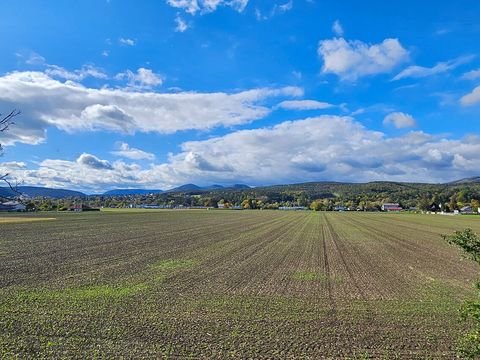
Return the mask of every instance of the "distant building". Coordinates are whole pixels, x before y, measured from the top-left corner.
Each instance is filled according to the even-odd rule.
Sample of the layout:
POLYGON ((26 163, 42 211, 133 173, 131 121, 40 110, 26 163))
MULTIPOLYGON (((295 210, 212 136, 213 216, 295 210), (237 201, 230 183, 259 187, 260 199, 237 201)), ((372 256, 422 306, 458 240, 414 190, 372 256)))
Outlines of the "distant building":
POLYGON ((161 204, 163 205, 147 204, 139 204, 141 205, 136 205, 136 208, 149 209, 169 209, 173 207, 171 205, 167 205, 161 204))
POLYGON ((225 207, 225 203, 223 202, 218 202, 217 205, 218 209, 224 209, 225 207))
POLYGON ((68 209, 71 211, 77 212, 88 211, 100 211, 100 209, 98 208, 93 208, 87 205, 83 204, 74 204, 68 209))
POLYGON ((393 211, 401 211, 404 209, 397 203, 386 203, 381 206, 382 211, 390 212, 393 211))
POLYGON ((471 206, 465 206, 461 208, 460 211, 461 214, 473 214, 474 212, 471 206))
POLYGON ((290 207, 285 206, 277 208, 280 210, 289 211, 306 210, 307 210, 307 207, 301 206, 292 206, 290 207))
POLYGON ((70 207, 70 209, 71 211, 80 212, 84 209, 83 208, 82 204, 75 204, 70 207))

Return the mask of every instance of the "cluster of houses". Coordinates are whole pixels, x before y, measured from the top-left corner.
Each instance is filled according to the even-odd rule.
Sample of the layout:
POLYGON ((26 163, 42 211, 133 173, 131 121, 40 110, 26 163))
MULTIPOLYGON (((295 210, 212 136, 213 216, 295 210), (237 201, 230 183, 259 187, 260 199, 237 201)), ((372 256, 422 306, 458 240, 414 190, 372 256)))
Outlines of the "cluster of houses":
POLYGON ((381 208, 383 212, 384 211, 387 212, 392 212, 401 211, 404 209, 399 205, 401 204, 395 203, 384 203, 381 208))
POLYGON ((68 211, 80 212, 87 211, 100 211, 100 208, 94 208, 82 203, 76 203, 74 204, 68 208, 68 211))
MULTIPOLYGON (((388 212, 392 212, 403 211, 403 208, 397 203, 386 203, 381 206, 382 211, 388 212)), ((476 209, 472 208, 472 206, 468 205, 469 206, 465 206, 458 210, 454 210, 453 214, 480 214, 480 208, 476 209)), ((435 204, 432 204, 429 212, 432 213, 439 213, 443 214, 442 207, 435 204)), ((408 209, 411 210, 416 210, 416 208, 412 209, 408 209)))
POLYGON ((475 214, 479 213, 480 215, 480 208, 476 209, 478 210, 476 211, 471 207, 473 206, 465 206, 460 209, 461 210, 455 210, 462 214, 475 214))
MULTIPOLYGON (((25 205, 17 201, 7 201, 9 202, 0 203, 0 212, 23 212, 28 210, 25 205)), ((145 204, 135 205, 131 204, 129 207, 134 208, 132 207, 147 209, 173 209, 184 208, 183 205, 174 206, 170 205, 155 205, 145 204)), ((99 208, 94 208, 82 203, 75 203, 66 210, 77 212, 86 211, 99 211, 99 208)), ((385 212, 394 212, 405 211, 398 203, 385 203, 381 206, 381 210, 385 212)), ((476 209, 472 208, 472 206, 465 206, 449 214, 480 214, 480 208, 476 209)), ((279 208, 279 210, 288 211, 308 210, 308 208, 303 206, 284 206, 279 208)), ((361 209, 354 209, 348 208, 342 205, 336 205, 333 210, 336 211, 358 211, 361 209)), ((433 204, 430 213, 438 213, 442 214, 444 213, 441 208, 433 204)), ((229 209, 242 210, 242 206, 230 206, 229 209)), ((219 209, 223 209, 226 208, 224 203, 217 203, 219 209)), ((208 208, 204 206, 194 206, 189 208, 208 208)), ((416 210, 416 208, 411 208, 410 210, 416 210)))

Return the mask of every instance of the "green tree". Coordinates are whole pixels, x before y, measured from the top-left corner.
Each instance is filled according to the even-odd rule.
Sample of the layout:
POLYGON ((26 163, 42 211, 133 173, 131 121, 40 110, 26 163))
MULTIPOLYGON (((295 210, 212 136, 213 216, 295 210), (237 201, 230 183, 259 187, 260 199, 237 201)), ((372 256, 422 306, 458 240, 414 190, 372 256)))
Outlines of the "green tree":
MULTIPOLYGON (((461 356, 470 359, 476 359, 480 358, 480 281, 477 281, 476 286, 478 292, 477 299, 466 302, 463 306, 461 313, 464 321, 470 321, 473 327, 460 340, 458 344, 458 350, 461 356)), ((456 231, 450 235, 441 235, 448 243, 461 247, 468 257, 479 264, 480 264, 480 237, 470 229, 468 228, 462 231, 456 231)))
POLYGON ((322 209, 322 205, 321 201, 315 200, 310 204, 310 209, 316 211, 320 211, 322 209))
POLYGON ((451 211, 456 210, 458 210, 457 196, 455 194, 451 196, 449 204, 449 207, 451 211))
POLYGON ((422 197, 419 201, 417 205, 419 209, 423 211, 427 211, 430 210, 430 204, 431 206, 430 200, 426 197, 422 197))
POLYGON ((246 199, 242 201, 241 205, 243 209, 251 209, 251 201, 248 199, 246 199))
POLYGON ((478 210, 480 207, 480 201, 476 199, 473 199, 471 202, 471 204, 473 212, 478 212, 478 210))

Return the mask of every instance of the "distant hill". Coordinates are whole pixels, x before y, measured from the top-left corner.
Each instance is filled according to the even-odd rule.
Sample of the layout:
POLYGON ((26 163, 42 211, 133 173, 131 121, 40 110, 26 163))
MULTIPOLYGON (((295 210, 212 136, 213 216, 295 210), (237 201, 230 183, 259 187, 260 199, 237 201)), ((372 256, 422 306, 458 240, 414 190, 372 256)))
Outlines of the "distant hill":
MULTIPOLYGON (((23 186, 19 186, 16 190, 21 194, 25 196, 32 197, 40 197, 57 198, 80 197, 86 197, 86 194, 81 192, 63 189, 56 189, 43 187, 23 186)), ((0 187, 0 196, 13 197, 18 196, 18 194, 14 192, 9 188, 5 187, 0 187)))
POLYGON ((209 190, 222 189, 226 188, 224 186, 216 184, 212 184, 214 185, 204 186, 206 187, 201 187, 202 190, 209 190))
POLYGON ((202 187, 194 184, 186 184, 169 190, 166 192, 210 192, 228 190, 237 190, 250 189, 249 185, 239 184, 235 184, 231 186, 226 186, 215 184, 202 187))
POLYGON ((186 184, 178 187, 167 190, 167 192, 183 192, 198 191, 202 190, 202 188, 194 184, 186 184))
POLYGON ((274 185, 254 188, 255 192, 262 193, 266 193, 273 192, 277 193, 288 192, 303 192, 307 194, 324 198, 341 196, 348 194, 370 194, 374 193, 378 194, 382 193, 385 194, 401 192, 415 192, 423 190, 429 190, 434 191, 450 186, 446 184, 412 183, 377 181, 376 182, 360 183, 325 182, 313 182, 282 185, 274 185))
POLYGON ((420 194, 449 193, 467 188, 473 191, 480 192, 480 177, 478 177, 441 184, 425 183, 416 183, 394 182, 380 181, 364 183, 319 182, 314 182, 256 187, 248 191, 257 196, 266 196, 271 199, 281 200, 285 198, 282 194, 295 194, 303 193, 312 198, 360 198, 364 196, 371 199, 376 198, 386 198, 398 199, 407 198, 416 198, 420 194))
POLYGON ((250 189, 251 187, 247 185, 243 184, 235 184, 231 186, 226 187, 228 188, 233 189, 250 189))
POLYGON ((475 177, 467 178, 466 178, 454 181, 449 183, 450 184, 454 185, 459 184, 473 184, 480 183, 480 176, 475 177))
POLYGON ((158 189, 154 190, 144 189, 113 189, 102 194, 102 195, 107 196, 120 196, 137 195, 141 195, 156 194, 161 193, 164 191, 158 189))
MULTIPOLYGON (((467 188, 480 192, 480 176, 457 180, 445 184, 421 183, 414 183, 379 181, 364 183, 320 182, 312 182, 292 184, 284 184, 256 187, 252 188, 244 184, 222 185, 214 184, 202 187, 192 183, 186 184, 164 191, 157 189, 113 189, 102 194, 90 195, 94 196, 124 196, 154 194, 162 194, 177 193, 202 194, 211 193, 212 196, 223 197, 229 194, 237 194, 241 197, 246 191, 253 196, 265 196, 271 199, 282 201, 293 193, 303 193, 311 198, 334 198, 343 197, 348 198, 353 196, 360 197, 365 196, 369 198, 411 198, 416 197, 420 194, 430 194, 467 188)), ((31 197, 65 198, 70 197, 86 197, 84 193, 70 190, 28 186, 19 186, 18 191, 22 194, 31 197)), ((6 187, 0 187, 0 196, 10 197, 18 195, 6 187)))

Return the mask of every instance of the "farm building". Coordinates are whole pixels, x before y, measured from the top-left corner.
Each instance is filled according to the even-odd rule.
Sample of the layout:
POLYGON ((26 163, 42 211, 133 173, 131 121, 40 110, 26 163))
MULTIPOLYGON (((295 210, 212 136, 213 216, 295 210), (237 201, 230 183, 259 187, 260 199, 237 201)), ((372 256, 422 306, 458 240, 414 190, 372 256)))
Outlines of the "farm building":
POLYGON ((388 211, 386 212, 395 211, 400 211, 404 209, 399 205, 401 204, 395 203, 386 203, 382 205, 382 211, 388 211))
POLYGON ((8 201, 10 202, 0 203, 0 211, 18 212, 25 211, 26 211, 26 207, 25 205, 15 201, 8 201))
POLYGON ((307 207, 301 206, 283 206, 278 208, 279 210, 290 211, 307 210, 307 207))
POLYGON ((472 207, 470 206, 465 206, 461 208, 460 211, 461 214, 473 214, 475 213, 472 207))
POLYGON ((83 204, 74 204, 68 209, 71 211, 77 212, 88 211, 100 211, 100 209, 98 208, 93 208, 87 205, 83 204))

